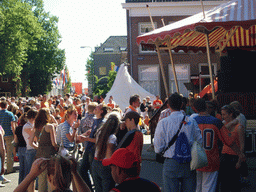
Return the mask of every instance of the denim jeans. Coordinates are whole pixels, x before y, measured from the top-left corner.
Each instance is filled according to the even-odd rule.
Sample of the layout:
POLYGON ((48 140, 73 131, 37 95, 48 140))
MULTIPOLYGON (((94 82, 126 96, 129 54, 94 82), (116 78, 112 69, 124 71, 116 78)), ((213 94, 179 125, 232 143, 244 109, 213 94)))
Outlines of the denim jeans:
POLYGON ((190 163, 186 163, 182 164, 178 163, 176 160, 172 159, 166 159, 163 166, 163 178, 164 188, 164 192, 176 192, 180 191, 180 187, 181 187, 181 191, 186 192, 192 192, 196 190, 196 171, 191 171, 190 168, 190 163))
MULTIPOLYGON (((5 179, 4 174, 2 175, 0 175, 0 181, 3 181, 5 179)), ((0 157, 0 169, 2 165, 1 159, 0 157)))
POLYGON ((26 147, 18 147, 19 163, 20 166, 19 171, 19 179, 18 183, 20 184, 23 180, 25 177, 25 161, 26 163, 25 159, 26 155, 25 157, 26 149, 26 147))
POLYGON ((26 150, 25 157, 25 176, 29 173, 32 165, 35 159, 36 151, 36 149, 29 149, 31 150, 26 150))
POLYGON ((89 170, 91 174, 91 162, 92 164, 94 154, 91 153, 87 150, 86 150, 83 155, 83 157, 80 163, 80 165, 78 169, 80 175, 85 182, 91 190, 92 191, 93 191, 92 186, 92 185, 89 175, 89 170))
POLYGON ((115 183, 112 177, 111 172, 111 168, 108 166, 104 166, 102 165, 102 161, 94 160, 93 159, 92 166, 92 175, 95 186, 96 192, 109 192, 115 185, 115 183))

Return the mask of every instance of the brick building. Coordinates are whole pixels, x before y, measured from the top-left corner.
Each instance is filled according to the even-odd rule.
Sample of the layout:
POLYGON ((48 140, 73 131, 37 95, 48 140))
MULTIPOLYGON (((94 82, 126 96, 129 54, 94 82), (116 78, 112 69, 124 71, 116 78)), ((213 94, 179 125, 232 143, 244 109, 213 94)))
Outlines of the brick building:
MULTIPOLYGON (((176 0, 126 0, 126 2, 121 5, 127 12, 127 33, 128 63, 130 63, 130 67, 129 69, 132 77, 145 89, 155 95, 160 95, 162 99, 165 97, 164 85, 160 71, 159 62, 157 54, 155 51, 136 44, 136 37, 152 30, 153 28, 150 21, 149 10, 152 17, 155 28, 159 28, 165 25, 175 22, 202 11, 202 7, 200 1, 176 0), (148 9, 146 5, 150 6, 148 11, 148 9)), ((194 82, 194 92, 200 92, 204 86, 210 83, 206 53, 200 52, 195 53, 191 51, 187 53, 180 51, 177 53, 173 51, 173 58, 177 75, 180 92, 185 96, 188 96, 189 90, 185 87, 184 83, 194 82)), ((169 93, 172 93, 176 91, 175 85, 169 54, 165 52, 161 53, 163 61, 166 80, 168 85, 169 93)), ((216 76, 220 67, 220 56, 217 54, 211 54, 211 59, 213 67, 213 71, 216 76)), ((224 2, 215 0, 211 1, 205 0, 203 2, 204 6, 204 10, 208 10, 224 2)))

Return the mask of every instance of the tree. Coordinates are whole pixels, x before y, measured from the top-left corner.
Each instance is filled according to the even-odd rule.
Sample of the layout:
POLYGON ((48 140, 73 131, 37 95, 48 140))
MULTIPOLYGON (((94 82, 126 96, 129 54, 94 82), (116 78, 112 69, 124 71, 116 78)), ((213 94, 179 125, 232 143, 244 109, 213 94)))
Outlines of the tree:
POLYGON ((28 52, 28 58, 26 64, 23 69, 23 77, 22 75, 23 82, 27 82, 29 87, 31 88, 31 95, 36 95, 39 93, 45 93, 51 90, 52 86, 52 80, 55 73, 59 73, 64 67, 65 63, 65 51, 58 48, 58 46, 61 41, 61 37, 59 33, 57 25, 59 19, 55 16, 52 16, 44 11, 43 4, 43 0, 28 0, 26 1, 32 5, 34 10, 34 14, 38 19, 42 26, 44 32, 45 32, 43 36, 39 39, 36 45, 37 50, 32 50, 28 52), (43 76, 38 78, 38 73, 43 76), (38 86, 39 83, 42 86, 38 86))
MULTIPOLYGON (((111 89, 117 74, 117 72, 113 70, 110 70, 108 74, 108 76, 101 77, 100 79, 95 75, 94 74, 95 80, 95 87, 94 92, 93 90, 94 95, 103 95, 105 98, 105 96, 110 90, 111 89), (107 81, 104 81, 104 79, 107 79, 107 81)), ((111 65, 116 65, 112 62, 111 61, 111 65)))
POLYGON ((61 41, 61 37, 59 33, 57 25, 58 21, 58 18, 49 14, 44 11, 42 0, 0 0, 0 75, 6 75, 12 77, 14 81, 17 81, 18 87, 22 90, 22 95, 26 95, 31 91, 31 95, 43 94, 51 90, 52 80, 54 74, 59 72, 65 66, 65 51, 58 48, 58 46, 61 41))
POLYGON ((89 92, 89 94, 91 94, 93 90, 94 86, 94 60, 93 54, 92 52, 89 56, 89 58, 88 58, 85 66, 86 70, 85 76, 88 82, 88 88, 92 90, 88 90, 89 92))
POLYGON ((27 59, 27 50, 35 50, 36 48, 35 44, 36 44, 43 34, 42 26, 38 21, 31 10, 33 8, 28 4, 18 0, 2 0, 0 6, 0 16, 1 20, 0 29, 0 75, 6 75, 12 77, 16 81, 18 80, 22 70, 23 66, 27 59))
POLYGON ((113 62, 111 62, 111 69, 113 70, 109 71, 108 80, 108 84, 107 84, 109 91, 111 89, 116 77, 117 73, 114 69, 115 63, 113 62))

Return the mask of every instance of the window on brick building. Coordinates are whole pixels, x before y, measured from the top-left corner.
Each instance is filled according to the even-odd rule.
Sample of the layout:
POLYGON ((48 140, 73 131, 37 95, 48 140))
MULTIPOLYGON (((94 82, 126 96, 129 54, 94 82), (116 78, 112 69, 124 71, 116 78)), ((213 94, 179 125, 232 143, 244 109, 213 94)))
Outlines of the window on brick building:
MULTIPOLYGON (((139 34, 137 35, 142 35, 153 30, 153 26, 152 26, 151 22, 141 22, 141 24, 140 22, 138 26, 139 28, 139 34)), ((142 53, 148 53, 155 52, 155 50, 153 50, 146 46, 141 46, 140 44, 139 48, 139 52, 142 53)), ((157 24, 155 21, 154 24, 155 29, 157 28, 157 24)))
MULTIPOLYGON (((179 90, 182 95, 186 97, 188 97, 189 92, 185 86, 184 83, 186 83, 190 82, 190 65, 188 64, 175 64, 175 68, 178 82, 179 90)), ((169 92, 172 93, 177 92, 175 82, 172 66, 170 65, 168 66, 169 70, 169 92)))
POLYGON ((159 95, 159 69, 158 65, 139 65, 139 84, 146 90, 152 94, 157 95, 159 95))

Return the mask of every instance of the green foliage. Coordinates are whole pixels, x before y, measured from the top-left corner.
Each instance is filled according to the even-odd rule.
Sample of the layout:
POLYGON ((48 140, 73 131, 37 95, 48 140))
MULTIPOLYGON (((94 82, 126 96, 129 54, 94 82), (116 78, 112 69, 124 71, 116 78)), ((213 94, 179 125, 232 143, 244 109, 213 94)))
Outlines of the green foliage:
POLYGON ((95 75, 94 74, 95 80, 95 87, 94 92, 93 90, 94 95, 101 95, 105 96, 110 90, 111 89, 117 74, 117 72, 115 71, 109 71, 108 76, 101 77, 100 79, 95 75))
POLYGON ((51 90, 52 79, 55 73, 59 73, 64 66, 65 62, 65 51, 58 48, 58 46, 61 41, 61 37, 59 33, 57 25, 58 21, 58 18, 49 14, 44 11, 42 0, 2 0, 0 3, 0 74, 12 77, 15 81, 20 80, 18 87, 21 91, 22 95, 27 95, 31 91, 30 95, 34 95, 46 93, 51 90))
POLYGON ((108 82, 107 86, 109 90, 111 89, 116 77, 117 73, 116 71, 109 71, 108 80, 108 82))
POLYGON ((8 76, 12 76, 16 80, 17 80, 22 71, 23 65, 27 59, 27 51, 36 49, 35 45, 44 32, 43 33, 42 27, 37 18, 36 18, 31 10, 31 6, 18 0, 3 0, 0 6, 0 15, 1 19, 0 30, 0 74, 5 74, 8 76))
POLYGON ((107 85, 107 81, 105 80, 104 82, 104 79, 108 79, 108 76, 101 77, 100 79, 95 75, 94 74, 95 80, 94 88, 93 93, 95 95, 106 95, 106 94, 109 90, 107 85))
MULTIPOLYGON (((42 0, 35 0, 33 1, 29 1, 34 7, 34 14, 38 19, 42 26, 45 33, 40 39, 36 45, 37 49, 36 50, 32 50, 28 52, 28 59, 26 63, 27 67, 23 67, 23 74, 29 73, 30 82, 31 91, 31 95, 37 95, 38 92, 42 93, 46 93, 51 90, 52 80, 54 74, 60 72, 64 68, 65 58, 65 51, 58 48, 58 46, 61 41, 61 37, 59 33, 57 25, 58 21, 58 18, 49 14, 45 12, 43 8, 43 4, 42 0), (37 78, 37 82, 31 81, 38 72, 36 71, 42 71, 41 75, 45 75, 41 78, 37 78), (40 87, 36 86, 36 84, 45 84, 40 87)), ((25 83, 26 76, 23 76, 24 81, 25 83)))
MULTIPOLYGON (((72 85, 70 75, 69 77, 65 77, 68 78, 67 82, 66 82, 64 90, 64 94, 70 93, 72 85)), ((65 71, 67 71, 67 66, 65 66, 65 71)))
POLYGON ((87 60, 85 67, 87 72, 85 75, 88 82, 89 83, 91 83, 92 85, 94 78, 94 73, 95 75, 94 70, 94 59, 93 54, 92 52, 87 60))

